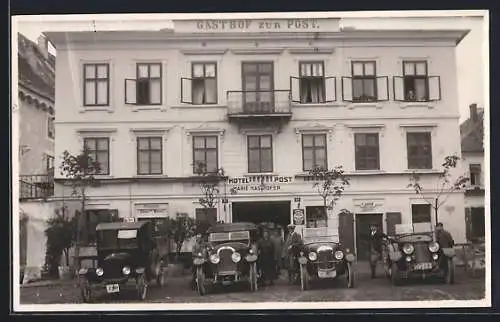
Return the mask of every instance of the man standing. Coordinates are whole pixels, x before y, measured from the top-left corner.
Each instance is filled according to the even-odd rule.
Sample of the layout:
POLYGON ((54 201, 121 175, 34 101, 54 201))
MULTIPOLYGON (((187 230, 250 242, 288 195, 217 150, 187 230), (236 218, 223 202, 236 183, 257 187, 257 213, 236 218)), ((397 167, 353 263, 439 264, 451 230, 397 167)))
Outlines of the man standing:
POLYGON ((384 238, 387 238, 387 235, 379 231, 378 226, 373 223, 370 227, 369 246, 370 256, 370 260, 371 278, 376 278, 376 269, 378 261, 382 258, 382 246, 384 238))
POLYGON ((281 237, 278 230, 274 230, 271 236, 271 240, 273 244, 274 248, 274 259, 276 266, 276 275, 278 276, 280 275, 281 265, 280 261, 281 261, 282 242, 281 237))
POLYGON ((262 281, 263 283, 267 282, 271 285, 273 285, 275 277, 275 252, 273 243, 270 239, 270 235, 268 230, 263 230, 263 238, 259 240, 258 245, 259 254, 258 261, 260 270, 262 274, 262 281))
POLYGON ((436 240, 442 249, 443 248, 450 248, 454 247, 455 243, 450 233, 444 229, 443 225, 441 222, 436 224, 435 235, 436 233, 436 240))
MULTIPOLYGON (((295 231, 295 226, 290 223, 287 227, 289 231, 285 244, 282 251, 282 257, 286 261, 289 274, 289 278, 290 282, 295 282, 290 275, 296 274, 298 270, 296 259, 298 255, 300 250, 300 246, 302 245, 302 239, 300 235, 295 231)), ((295 277, 297 279, 298 277, 298 273, 295 277)))

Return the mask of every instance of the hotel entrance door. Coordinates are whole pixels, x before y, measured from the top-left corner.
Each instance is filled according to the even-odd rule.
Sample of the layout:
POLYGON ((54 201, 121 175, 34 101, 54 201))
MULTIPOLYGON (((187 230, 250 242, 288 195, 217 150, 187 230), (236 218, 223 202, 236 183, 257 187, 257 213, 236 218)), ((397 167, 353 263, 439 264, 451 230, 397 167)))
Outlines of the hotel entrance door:
POLYGON ((356 241, 357 259, 360 261, 367 261, 369 258, 369 254, 370 226, 375 223, 379 228, 380 231, 383 231, 383 214, 356 214, 356 241))

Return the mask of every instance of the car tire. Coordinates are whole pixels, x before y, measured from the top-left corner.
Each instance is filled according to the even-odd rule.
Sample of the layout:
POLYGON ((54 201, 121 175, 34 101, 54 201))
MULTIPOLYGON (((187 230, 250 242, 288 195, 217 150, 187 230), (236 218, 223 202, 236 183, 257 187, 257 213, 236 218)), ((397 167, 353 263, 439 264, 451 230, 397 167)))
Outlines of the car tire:
POLYGON ((451 258, 447 260, 447 268, 445 278, 445 283, 448 284, 454 284, 455 280, 455 272, 453 260, 451 258))
POLYGON ((306 265, 302 264, 300 266, 300 272, 301 290, 304 291, 305 291, 309 289, 309 275, 307 270, 306 265))
POLYGON ((203 270, 201 266, 198 266, 196 269, 196 289, 199 295, 202 296, 206 294, 207 293, 205 281, 205 276, 203 270))
POLYGON ((356 283, 356 279, 355 277, 356 273, 354 269, 354 265, 352 263, 348 262, 346 265, 346 270, 345 274, 346 280, 346 287, 349 288, 354 288, 356 283))
POLYGON ((258 285, 257 270, 256 263, 251 263, 250 265, 249 276, 250 289, 253 293, 254 292, 258 290, 258 285))
POLYGON ((401 279, 400 272, 399 268, 396 263, 392 263, 391 268, 391 275, 390 277, 392 285, 397 286, 401 285, 401 279))
POLYGON ((145 275, 143 274, 141 274, 136 277, 136 288, 137 296, 140 301, 144 301, 146 299, 147 295, 148 286, 145 275))
POLYGON ((85 303, 92 303, 94 299, 93 298, 93 293, 92 288, 88 280, 86 279, 84 279, 80 281, 80 290, 82 301, 85 303))

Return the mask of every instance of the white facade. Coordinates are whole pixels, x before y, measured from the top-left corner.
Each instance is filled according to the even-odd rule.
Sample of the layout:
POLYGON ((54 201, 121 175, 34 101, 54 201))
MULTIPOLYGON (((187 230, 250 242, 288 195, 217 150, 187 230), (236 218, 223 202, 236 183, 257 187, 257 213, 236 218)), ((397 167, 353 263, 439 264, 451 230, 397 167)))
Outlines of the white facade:
MULTIPOLYGON (((325 134, 328 168, 342 165, 352 182, 329 216, 328 227, 338 227, 338 210, 345 208, 353 212, 357 218, 365 214, 381 214, 383 230, 387 231, 386 213, 400 213, 402 223, 412 223, 412 204, 424 202, 407 186, 412 169, 408 169, 407 132, 429 132, 431 138, 432 168, 422 170, 424 187, 432 187, 444 156, 460 152, 460 139, 455 58, 455 46, 467 31, 412 31, 340 30, 336 19, 306 21, 316 28, 284 33, 289 21, 274 20, 266 26, 265 21, 249 20, 241 22, 227 22, 226 27, 234 23, 235 29, 208 29, 206 21, 174 21, 174 30, 166 31, 53 32, 47 33, 57 50, 56 87, 56 155, 60 156, 65 149, 78 154, 85 138, 109 138, 109 174, 103 175, 101 185, 89 191, 88 207, 98 209, 117 209, 120 217, 133 217, 144 204, 158 204, 168 210, 169 216, 182 211, 194 216, 200 192, 198 185, 189 180, 193 175, 193 136, 213 135, 218 137, 218 164, 230 178, 251 178, 262 175, 278 182, 264 184, 265 190, 253 190, 254 184, 228 184, 225 189, 239 188, 238 194, 227 194, 228 204, 219 203, 218 220, 233 221, 234 203, 256 201, 290 201, 288 221, 293 221, 293 208, 322 205, 322 201, 312 188, 312 183, 303 179, 302 134, 325 134), (270 122, 268 117, 256 117, 245 123, 231 115, 234 97, 228 91, 242 91, 242 62, 273 62, 273 90, 284 90, 286 97, 274 94, 276 105, 288 102, 288 94, 293 98, 299 94, 290 77, 299 77, 299 62, 323 62, 324 78, 335 77, 337 82, 325 81, 327 103, 291 103, 290 117, 270 122), (161 104, 142 106, 125 103, 134 99, 126 88, 125 79, 136 79, 136 63, 161 63, 161 104), (181 88, 181 78, 190 78, 193 62, 216 62, 217 103, 210 105, 197 105, 181 103, 191 96, 186 87, 181 88), (402 76, 403 61, 422 61, 427 63, 428 76, 440 76, 440 87, 430 80, 427 95, 434 95, 436 100, 421 102, 401 102, 402 92, 397 76, 402 76), (96 107, 83 106, 83 65, 96 63, 109 64, 109 105, 96 107), (350 80, 352 63, 358 61, 375 62, 378 100, 368 103, 347 102, 350 80), (162 137, 161 175, 137 175, 137 137, 162 137), (249 173, 247 135, 272 135, 272 172, 249 173), (355 133, 378 133, 379 170, 355 170, 355 133), (281 29, 274 32, 258 32, 261 21, 264 28, 280 25, 281 29)), ((441 210, 439 219, 460 243, 464 238, 464 214, 464 193, 455 193, 441 210)), ((69 196, 70 190, 57 192, 69 196)))

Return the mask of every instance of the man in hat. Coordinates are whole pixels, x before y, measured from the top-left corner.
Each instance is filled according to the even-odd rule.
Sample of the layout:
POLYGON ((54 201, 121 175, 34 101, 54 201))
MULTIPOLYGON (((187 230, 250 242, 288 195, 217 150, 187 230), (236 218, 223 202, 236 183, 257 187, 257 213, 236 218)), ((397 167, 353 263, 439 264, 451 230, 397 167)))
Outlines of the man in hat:
POLYGON ((436 240, 442 249, 443 248, 450 248, 454 247, 455 243, 450 233, 444 229, 443 223, 440 222, 436 224, 435 232, 436 236, 436 240))
POLYGON ((302 239, 300 235, 295 230, 295 225, 289 224, 287 227, 289 232, 282 251, 282 258, 284 258, 288 268, 289 273, 295 273, 297 270, 296 259, 298 255, 300 250, 300 246, 302 245, 302 239))
POLYGON ((376 224, 371 224, 370 227, 369 244, 370 258, 371 278, 376 278, 376 267, 379 260, 381 260, 382 255, 382 251, 383 241, 388 236, 380 231, 376 224))

